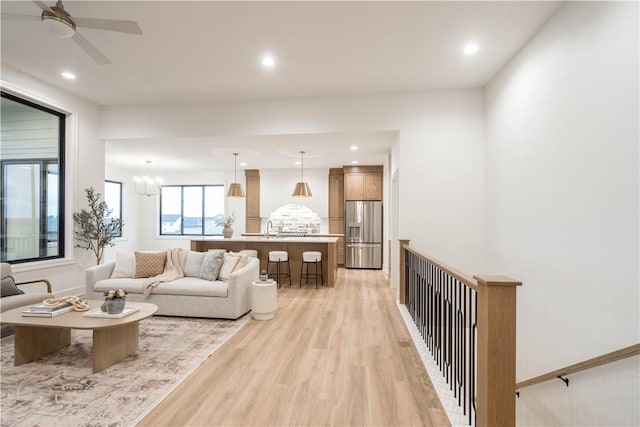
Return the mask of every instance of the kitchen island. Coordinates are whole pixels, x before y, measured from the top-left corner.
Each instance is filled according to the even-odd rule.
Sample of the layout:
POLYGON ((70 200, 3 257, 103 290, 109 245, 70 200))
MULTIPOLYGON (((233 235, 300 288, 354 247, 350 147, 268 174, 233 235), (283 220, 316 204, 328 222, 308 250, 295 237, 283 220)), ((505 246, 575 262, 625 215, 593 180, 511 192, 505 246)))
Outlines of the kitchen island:
POLYGON ((224 249, 235 252, 247 249, 253 249, 257 251, 261 270, 267 270, 268 251, 288 251, 291 271, 291 280, 294 285, 299 284, 302 261, 302 253, 306 251, 318 251, 322 253, 324 283, 329 287, 334 287, 337 268, 337 245, 338 237, 283 237, 259 235, 255 236, 246 236, 227 238, 211 238, 191 240, 191 250, 203 252, 212 249, 224 249))

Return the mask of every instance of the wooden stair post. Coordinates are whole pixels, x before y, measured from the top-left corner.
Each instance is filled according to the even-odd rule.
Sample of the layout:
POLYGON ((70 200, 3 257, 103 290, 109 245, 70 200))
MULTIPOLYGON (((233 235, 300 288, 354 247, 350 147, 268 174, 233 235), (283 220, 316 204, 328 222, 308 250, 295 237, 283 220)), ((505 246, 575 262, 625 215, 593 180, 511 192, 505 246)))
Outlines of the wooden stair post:
POLYGON ((504 427, 515 426, 516 346, 516 287, 523 283, 504 276, 474 276, 478 283, 477 342, 477 358, 476 425, 480 427, 497 426, 504 427))
POLYGON ((406 258, 405 255, 405 250, 403 246, 409 245, 410 240, 405 240, 399 239, 399 264, 398 295, 398 302, 401 304, 405 304, 406 298, 405 292, 406 288, 405 283, 406 278, 405 265, 406 258))

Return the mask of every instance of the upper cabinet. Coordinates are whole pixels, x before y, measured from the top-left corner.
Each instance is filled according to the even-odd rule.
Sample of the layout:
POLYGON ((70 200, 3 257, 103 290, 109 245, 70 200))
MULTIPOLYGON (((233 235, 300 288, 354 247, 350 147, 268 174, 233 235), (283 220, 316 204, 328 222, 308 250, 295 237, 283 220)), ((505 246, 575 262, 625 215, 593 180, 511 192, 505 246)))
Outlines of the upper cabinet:
POLYGON ((246 217, 245 228, 246 232, 261 232, 260 203, 260 179, 259 170, 255 169, 250 170, 245 170, 246 188, 246 217))
POLYGON ((344 174, 344 200, 382 200, 382 180, 383 166, 346 166, 343 168, 344 174))
POLYGON ((344 177, 342 168, 331 168, 329 175, 329 218, 344 218, 344 177))

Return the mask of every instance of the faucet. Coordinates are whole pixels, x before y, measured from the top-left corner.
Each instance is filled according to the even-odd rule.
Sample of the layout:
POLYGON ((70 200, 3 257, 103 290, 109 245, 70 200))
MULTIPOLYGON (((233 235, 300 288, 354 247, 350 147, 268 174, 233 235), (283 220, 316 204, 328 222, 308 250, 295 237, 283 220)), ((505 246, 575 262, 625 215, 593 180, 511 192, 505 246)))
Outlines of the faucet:
POLYGON ((265 235, 267 239, 269 238, 270 230, 273 226, 273 225, 271 220, 268 220, 266 226, 266 228, 265 235))

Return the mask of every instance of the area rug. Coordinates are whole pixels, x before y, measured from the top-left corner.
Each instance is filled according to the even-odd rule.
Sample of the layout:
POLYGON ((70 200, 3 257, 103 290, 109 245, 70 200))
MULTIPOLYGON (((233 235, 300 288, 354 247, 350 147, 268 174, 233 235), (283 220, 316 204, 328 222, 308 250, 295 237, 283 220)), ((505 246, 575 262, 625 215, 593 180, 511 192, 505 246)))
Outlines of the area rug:
POLYGON ((0 340, 1 360, 1 385, 0 418, 2 426, 133 426, 249 320, 250 314, 238 320, 196 319, 155 316, 140 322, 140 345, 137 353, 99 373, 92 374, 91 347, 91 331, 72 330, 70 346, 31 363, 14 367, 13 335, 0 340))

